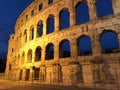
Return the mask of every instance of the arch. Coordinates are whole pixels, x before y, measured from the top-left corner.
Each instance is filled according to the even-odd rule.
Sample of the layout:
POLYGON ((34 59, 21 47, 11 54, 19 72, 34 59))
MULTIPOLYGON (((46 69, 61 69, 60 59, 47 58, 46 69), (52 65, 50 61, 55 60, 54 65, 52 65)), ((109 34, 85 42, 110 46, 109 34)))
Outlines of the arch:
POLYGON ((91 38, 90 37, 86 35, 84 35, 80 36, 77 40, 77 44, 78 50, 77 48, 78 54, 78 56, 89 55, 93 54, 92 53, 92 49, 91 38))
POLYGON ((96 7, 97 13, 97 17, 101 17, 113 14, 114 13, 113 10, 112 5, 112 1, 110 0, 103 0, 105 1, 101 0, 96 0, 96 7))
POLYGON ((40 46, 38 46, 35 51, 35 61, 40 61, 41 59, 42 50, 40 46))
POLYGON ((53 0, 48 0, 48 4, 52 4, 53 2, 53 0))
POLYGON ((66 39, 62 40, 59 44, 59 58, 64 58, 71 57, 70 48, 70 44, 69 40, 66 39))
POLYGON ((67 8, 65 8, 61 10, 59 14, 59 27, 60 31, 62 29, 68 28, 70 25, 70 16, 69 9, 67 8))
POLYGON ((43 35, 43 22, 41 21, 39 21, 37 25, 37 37, 39 37, 43 35))
POLYGON ((119 45, 118 38, 117 34, 113 31, 109 30, 104 30, 100 36, 100 41, 103 54, 104 53, 110 53, 117 49, 119 49, 119 45))
POLYGON ((27 42, 27 30, 25 30, 24 33, 24 42, 27 42))
POLYGON ((76 19, 76 25, 82 24, 88 22, 89 22, 90 18, 89 15, 89 11, 88 6, 86 1, 82 2, 78 2, 75 7, 75 11, 76 19))
POLYGON ((32 50, 30 49, 28 50, 27 59, 27 63, 31 63, 32 61, 32 50))
POLYGON ((51 43, 49 43, 46 47, 46 52, 45 59, 47 60, 54 59, 54 45, 51 43))
POLYGON ((50 34, 50 33, 54 32, 54 15, 49 15, 48 19, 47 20, 47 29, 46 34, 50 34))
POLYGON ((34 27, 32 25, 30 28, 29 36, 29 40, 33 40, 34 38, 34 27))

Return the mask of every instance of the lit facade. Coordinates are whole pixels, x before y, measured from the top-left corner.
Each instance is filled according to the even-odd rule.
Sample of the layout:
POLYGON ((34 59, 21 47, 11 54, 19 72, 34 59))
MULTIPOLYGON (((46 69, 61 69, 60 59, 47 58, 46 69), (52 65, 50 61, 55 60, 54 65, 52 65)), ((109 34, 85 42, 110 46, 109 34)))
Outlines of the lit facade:
MULTIPOLYGON (((97 1, 105 2, 102 0, 34 0, 21 14, 16 22, 15 29, 15 33, 10 36, 8 51, 7 60, 6 73, 5 71, 6 78, 11 80, 31 82, 37 82, 45 84, 69 85, 93 85, 93 83, 99 84, 101 83, 114 85, 116 82, 116 74, 118 79, 118 83, 120 84, 120 26, 120 0, 106 0, 113 4, 108 8, 112 10, 104 15, 97 11, 100 6, 97 1), (114 48, 107 49, 107 50, 102 47, 102 37, 107 33, 112 33, 116 38, 116 43, 119 43, 118 47, 114 48), (88 39, 90 50, 82 51, 80 45, 82 42, 81 40, 85 37, 89 38, 88 39), (87 11, 80 17, 80 15, 81 5, 86 8, 87 11), (82 19, 81 17, 88 18, 80 22, 78 19, 82 19), (64 17, 67 15, 69 17, 64 17)), ((106 13, 107 11, 102 10, 106 13)), ((111 38, 109 36, 109 41, 111 38)))

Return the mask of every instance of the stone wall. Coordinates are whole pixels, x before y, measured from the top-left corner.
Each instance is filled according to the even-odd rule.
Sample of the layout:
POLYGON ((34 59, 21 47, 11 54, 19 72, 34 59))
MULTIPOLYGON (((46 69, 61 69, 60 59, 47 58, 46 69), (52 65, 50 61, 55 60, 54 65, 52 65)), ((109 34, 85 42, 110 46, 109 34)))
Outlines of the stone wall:
MULTIPOLYGON (((39 72, 35 72, 39 74, 38 81, 39 82, 46 84, 70 85, 77 85, 82 84, 91 85, 94 83, 101 83, 101 80, 105 82, 105 84, 107 80, 113 79, 111 80, 116 81, 115 77, 120 78, 119 72, 120 62, 120 54, 119 49, 117 53, 111 53, 107 54, 103 53, 102 52, 100 41, 100 37, 104 32, 109 31, 114 32, 117 34, 118 38, 118 42, 120 43, 120 11, 119 0, 112 0, 114 14, 106 16, 101 18, 97 18, 95 6, 95 0, 86 0, 89 8, 90 21, 84 24, 76 25, 75 20, 75 7, 78 2, 83 1, 81 0, 55 0, 52 4, 48 5, 46 0, 36 0, 28 6, 19 17, 16 23, 15 28, 15 34, 14 34, 10 36, 8 52, 7 61, 6 73, 5 73, 7 78, 12 80, 29 81, 34 81, 34 72, 35 68, 40 68, 39 72), (91 38, 92 48, 92 55, 84 56, 79 56, 78 53, 77 39, 84 35, 88 36, 91 38), (59 13, 63 8, 68 8, 68 9, 70 13, 70 27, 63 30, 59 30, 60 23, 59 22, 59 13), (65 40, 68 40, 70 43, 70 53, 71 53, 70 57, 66 58, 59 58, 59 46, 60 42, 65 40), (54 27, 54 32, 49 34, 46 34, 47 29, 46 28, 46 23, 47 19, 50 15, 54 15, 55 20, 54 27), (45 60, 46 50, 46 46, 51 42, 54 46, 54 58, 51 60, 45 60), (41 37, 37 37, 37 25, 40 20, 42 20, 44 25, 43 30, 43 34, 41 37), (36 62, 35 61, 35 50, 39 45, 42 49, 41 56, 41 60, 36 62), (32 49, 32 61, 29 63, 27 63, 28 58, 28 50, 32 49), (97 57, 98 57, 98 61, 100 56, 104 61, 99 63, 94 63, 90 61, 97 57), (34 37, 32 40, 30 39, 31 35, 30 28, 34 26, 34 37), (39 3, 43 3, 43 7, 41 11, 38 11, 39 3), (27 40, 25 43, 25 38, 24 33, 26 29, 27 31, 27 40), (35 15, 31 16, 31 11, 34 10, 34 14, 35 15), (28 15, 27 21, 26 19, 26 15, 28 15), (23 52, 24 54, 24 59, 23 56, 23 52), (102 69, 102 71, 98 71, 102 69), (28 74, 30 75, 25 75, 28 74), (101 77, 98 76, 100 75, 101 77)), ((115 84, 115 82, 107 82, 111 84, 115 84)))

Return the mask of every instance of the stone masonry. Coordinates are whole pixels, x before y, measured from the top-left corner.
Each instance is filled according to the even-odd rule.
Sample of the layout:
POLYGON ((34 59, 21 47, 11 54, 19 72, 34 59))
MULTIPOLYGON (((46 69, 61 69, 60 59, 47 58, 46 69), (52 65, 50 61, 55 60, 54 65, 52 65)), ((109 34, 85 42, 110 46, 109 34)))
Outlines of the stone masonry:
POLYGON ((100 18, 97 17, 96 4, 97 0, 53 0, 53 2, 48 4, 48 0, 34 0, 21 14, 16 22, 15 29, 15 33, 10 36, 8 51, 7 59, 6 70, 5 74, 7 79, 18 81, 35 82, 39 82, 43 84, 67 85, 79 85, 77 86, 84 85, 93 85, 93 83, 98 84, 110 84, 114 86, 118 82, 120 86, 120 30, 120 0, 108 0, 112 2, 112 8, 114 13, 100 18), (102 49, 100 39, 101 35, 105 33, 106 32, 113 32, 117 35, 117 39, 119 44, 119 48, 118 48, 110 53, 104 53, 102 49), (82 24, 76 25, 76 16, 75 12, 76 12, 75 8, 78 3, 85 3, 83 2, 87 3, 88 6, 90 21, 82 24), (82 36, 89 36, 91 40, 92 48, 92 54, 88 55, 78 55, 78 47, 77 43, 78 39, 82 36), (69 11, 70 15, 70 23, 69 27, 64 29, 65 30, 60 30, 60 14, 61 10, 65 10, 67 9, 69 11), (66 40, 70 42, 70 55, 71 56, 63 58, 65 57, 60 58, 60 43, 66 41, 66 40), (48 17, 52 17, 50 16, 54 16, 54 32, 47 34, 47 23, 48 17), (43 31, 42 36, 38 36, 38 25, 39 21, 43 23, 43 31), (50 49, 49 46, 53 44, 54 48, 53 57, 48 55, 52 52, 46 52, 50 49), (37 54, 36 48, 38 47, 38 52, 37 54), (32 28, 34 28, 34 32, 33 34, 32 28), (42 5, 42 8, 40 8, 40 5, 42 5))

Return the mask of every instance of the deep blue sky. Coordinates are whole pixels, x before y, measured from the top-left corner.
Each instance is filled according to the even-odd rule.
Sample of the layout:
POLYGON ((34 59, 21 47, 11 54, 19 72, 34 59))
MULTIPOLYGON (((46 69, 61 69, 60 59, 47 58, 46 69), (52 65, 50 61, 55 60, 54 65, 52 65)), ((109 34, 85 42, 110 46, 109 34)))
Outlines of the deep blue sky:
POLYGON ((0 0, 0 57, 4 55, 6 54, 4 53, 7 53, 8 44, 9 36, 10 34, 14 33, 14 26, 16 21, 18 17, 21 13, 33 0, 0 0))

